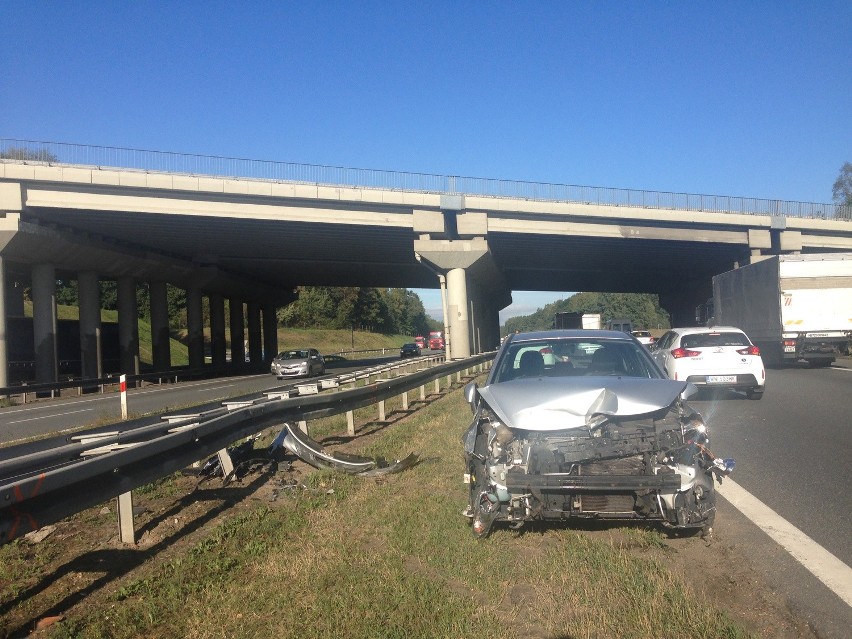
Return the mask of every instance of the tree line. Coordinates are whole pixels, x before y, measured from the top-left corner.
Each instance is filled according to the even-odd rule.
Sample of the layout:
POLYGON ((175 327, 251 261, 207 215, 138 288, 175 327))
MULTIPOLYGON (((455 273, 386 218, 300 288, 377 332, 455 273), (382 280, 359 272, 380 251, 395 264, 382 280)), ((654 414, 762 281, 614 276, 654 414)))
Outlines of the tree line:
MULTIPOLYGON (((420 297, 411 290, 358 287, 299 287, 297 300, 277 310, 278 326, 297 328, 354 329, 384 334, 413 335, 427 335, 430 330, 439 330, 440 323, 427 316, 420 297)), ((170 328, 177 330, 186 327, 186 291, 181 288, 167 284, 167 303, 170 328)), ((58 280, 56 290, 57 304, 79 306, 77 280, 58 280)), ((117 282, 113 281, 100 281, 101 309, 118 310, 117 282)), ((146 284, 140 282, 136 289, 136 303, 138 318, 150 317, 150 294, 146 284)), ((203 303, 203 321, 209 324, 209 307, 203 303)), ((25 298, 31 299, 29 287, 24 290, 25 298)), ((229 312, 224 320, 229 323, 229 312)))
POLYGON ((657 295, 640 293, 610 293, 582 292, 547 305, 530 315, 509 318, 505 324, 505 332, 543 330, 552 328, 555 314, 561 312, 600 313, 603 324, 609 319, 628 318, 632 321, 634 328, 659 329, 670 327, 670 318, 667 312, 659 306, 659 299, 657 295))
POLYGON ((344 329, 356 329, 385 334, 413 335, 427 335, 430 330, 436 330, 439 325, 437 321, 427 316, 420 297, 411 290, 361 287, 298 287, 298 300, 278 310, 278 324, 285 327, 344 329))

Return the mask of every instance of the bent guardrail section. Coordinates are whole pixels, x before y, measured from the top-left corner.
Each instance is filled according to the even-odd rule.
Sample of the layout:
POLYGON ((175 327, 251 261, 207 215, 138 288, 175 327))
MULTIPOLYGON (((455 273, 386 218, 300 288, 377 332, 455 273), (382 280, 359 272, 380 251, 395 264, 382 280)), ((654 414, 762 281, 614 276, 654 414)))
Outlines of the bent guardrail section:
MULTIPOLYGON (((285 422, 306 422, 311 419, 350 412, 363 407, 373 405, 445 377, 485 365, 495 354, 486 353, 463 360, 446 363, 390 379, 379 379, 364 386, 324 393, 318 388, 291 397, 289 391, 271 392, 260 398, 242 401, 200 414, 191 413, 161 418, 161 422, 127 430, 80 432, 63 439, 60 446, 55 437, 42 450, 30 443, 24 448, 12 447, 0 450, 0 543, 4 543, 114 497, 128 495, 133 489, 182 469, 197 461, 223 451, 234 442, 285 422)), ((340 376, 339 383, 356 383, 359 372, 340 376)), ((123 529, 120 500, 119 527, 123 529)), ((377 373, 361 371, 361 376, 377 373)), ((128 541, 123 531, 122 540, 128 541)))

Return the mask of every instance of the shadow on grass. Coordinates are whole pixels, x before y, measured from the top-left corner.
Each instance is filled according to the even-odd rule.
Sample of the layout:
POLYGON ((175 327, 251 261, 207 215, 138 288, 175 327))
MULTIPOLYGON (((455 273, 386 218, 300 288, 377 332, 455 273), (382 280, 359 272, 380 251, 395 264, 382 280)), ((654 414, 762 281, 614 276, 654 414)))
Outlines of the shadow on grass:
POLYGON ((176 501, 170 508, 142 526, 137 533, 141 536, 191 504, 201 501, 223 500, 219 505, 208 510, 173 534, 146 548, 120 548, 95 550, 76 557, 40 579, 39 583, 20 593, 18 597, 0 606, 0 615, 4 615, 20 601, 24 601, 39 594, 56 581, 74 573, 104 573, 99 577, 81 588, 70 593, 47 609, 33 613, 34 617, 6 630, 8 637, 28 637, 40 618, 62 614, 90 595, 139 566, 171 545, 199 530, 221 514, 252 494, 269 479, 269 473, 260 473, 251 483, 237 487, 218 488, 200 491, 196 489, 176 501))

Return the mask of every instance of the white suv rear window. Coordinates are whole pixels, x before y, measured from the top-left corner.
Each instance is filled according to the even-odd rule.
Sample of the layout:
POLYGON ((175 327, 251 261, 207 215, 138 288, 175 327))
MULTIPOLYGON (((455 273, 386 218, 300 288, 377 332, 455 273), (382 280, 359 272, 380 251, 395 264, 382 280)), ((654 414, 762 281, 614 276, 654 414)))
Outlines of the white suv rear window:
POLYGON ((750 343, 744 334, 736 332, 721 332, 717 333, 693 334, 682 337, 680 347, 685 348, 711 347, 726 346, 748 346, 750 343))

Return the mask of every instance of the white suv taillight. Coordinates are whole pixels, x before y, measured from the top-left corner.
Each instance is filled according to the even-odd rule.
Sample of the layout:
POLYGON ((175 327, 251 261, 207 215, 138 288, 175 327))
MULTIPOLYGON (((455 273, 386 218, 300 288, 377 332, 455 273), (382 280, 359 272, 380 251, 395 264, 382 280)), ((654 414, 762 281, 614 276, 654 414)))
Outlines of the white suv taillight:
POLYGON ((696 357, 701 355, 701 351, 689 350, 682 348, 676 348, 670 351, 673 358, 677 359, 687 357, 696 357))
POLYGON ((758 356, 760 355, 760 351, 758 347, 754 345, 742 349, 738 349, 737 352, 742 355, 747 355, 758 356))

